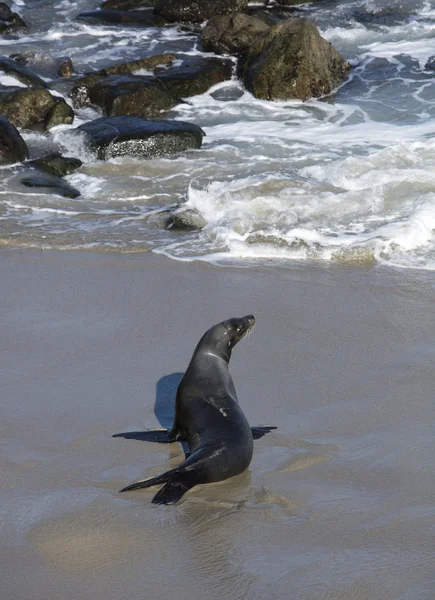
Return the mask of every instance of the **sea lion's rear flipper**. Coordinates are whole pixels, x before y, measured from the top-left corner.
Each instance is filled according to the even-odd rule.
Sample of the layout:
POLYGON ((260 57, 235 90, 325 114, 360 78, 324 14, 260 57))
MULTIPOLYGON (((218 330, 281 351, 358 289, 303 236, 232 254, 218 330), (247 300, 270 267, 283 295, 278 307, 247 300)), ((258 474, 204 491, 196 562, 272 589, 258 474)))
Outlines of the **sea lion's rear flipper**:
POLYGON ((133 482, 124 488, 119 491, 121 492, 130 491, 139 489, 146 488, 168 482, 172 478, 175 473, 175 470, 170 470, 160 475, 153 477, 133 482))
POLYGON ((190 482, 184 479, 179 476, 175 475, 171 480, 164 485, 154 497, 152 501, 153 504, 162 504, 169 505, 174 504, 190 489, 195 486, 195 482, 190 482))
POLYGON ((150 429, 150 430, 119 433, 115 434, 111 437, 122 437, 126 439, 132 439, 152 442, 165 443, 169 443, 177 441, 170 436, 170 430, 166 429, 150 429))
POLYGON ((255 427, 251 427, 252 435, 253 435, 253 439, 256 440, 262 437, 266 434, 273 430, 277 429, 277 427, 275 426, 259 426, 255 427))

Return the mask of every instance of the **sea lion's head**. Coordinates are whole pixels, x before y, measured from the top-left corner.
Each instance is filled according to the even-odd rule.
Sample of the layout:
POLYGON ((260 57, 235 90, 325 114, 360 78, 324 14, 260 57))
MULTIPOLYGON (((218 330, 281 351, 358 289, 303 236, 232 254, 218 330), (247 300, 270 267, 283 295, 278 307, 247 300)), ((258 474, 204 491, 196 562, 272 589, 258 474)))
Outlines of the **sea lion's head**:
POLYGON ((255 323, 255 319, 253 315, 249 315, 239 318, 231 318, 216 325, 206 332, 198 345, 197 350, 205 351, 219 356, 227 360, 231 358, 231 352, 234 347, 253 327, 255 323))

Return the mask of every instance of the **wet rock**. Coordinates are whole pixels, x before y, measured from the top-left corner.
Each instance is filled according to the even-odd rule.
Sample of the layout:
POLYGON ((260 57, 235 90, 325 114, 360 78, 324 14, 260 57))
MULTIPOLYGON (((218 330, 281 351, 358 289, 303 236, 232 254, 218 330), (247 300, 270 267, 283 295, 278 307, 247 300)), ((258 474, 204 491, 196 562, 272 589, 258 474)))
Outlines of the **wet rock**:
POLYGON ((182 231, 194 231, 201 230, 206 225, 206 221, 202 215, 197 210, 188 208, 180 208, 171 212, 165 222, 165 229, 170 229, 182 231))
POLYGON ((27 30, 27 26, 20 16, 16 13, 12 12, 7 4, 0 2, 0 34, 5 34, 23 32, 27 30))
POLYGON ((48 90, 40 88, 15 88, 11 90, 0 90, 0 115, 6 118, 17 127, 27 127, 44 121, 49 111, 55 103, 55 99, 48 90))
POLYGON ((90 99, 92 103, 102 107, 107 116, 113 116, 132 115, 142 117, 149 117, 158 116, 162 111, 170 109, 178 103, 159 81, 152 77, 140 77, 125 75, 113 75, 103 79, 90 89, 90 99))
POLYGON ((73 198, 80 196, 80 191, 70 185, 61 178, 53 175, 45 174, 41 173, 27 176, 21 179, 21 183, 27 187, 38 188, 45 188, 45 190, 64 197, 73 198))
POLYGON ((321 37, 314 23, 306 19, 291 19, 274 25, 260 38, 250 46, 242 66, 242 75, 245 86, 255 97, 268 100, 306 99, 327 94, 346 79, 351 67, 329 43, 321 37))
POLYGON ((151 157, 167 155, 201 147, 204 132, 196 125, 179 121, 155 120, 147 120, 136 117, 112 117, 98 119, 80 126, 74 131, 85 135, 88 143, 97 153, 98 158, 105 160, 119 156, 128 156, 151 157))
POLYGON ((166 67, 172 65, 177 58, 175 54, 162 54, 146 58, 136 60, 114 65, 112 65, 101 70, 100 73, 107 75, 118 74, 134 74, 135 72, 140 70, 153 71, 159 67, 166 67))
POLYGON ((91 104, 90 89, 109 75, 116 74, 133 74, 139 70, 146 70, 155 71, 158 67, 172 64, 176 57, 174 54, 163 54, 124 63, 113 65, 101 70, 76 79, 75 84, 70 93, 70 96, 73 102, 74 107, 79 108, 91 104))
POLYGON ((209 0, 206 2, 203 0, 158 0, 155 7, 155 12, 170 22, 200 22, 207 20, 216 15, 242 11, 248 4, 248 0, 209 0))
POLYGON ((48 131, 54 127, 61 124, 72 124, 74 119, 74 113, 73 109, 69 106, 63 98, 56 97, 54 105, 50 109, 47 114, 45 119, 44 126, 45 130, 48 131))
POLYGON ((26 51, 28 52, 19 53, 15 53, 10 55, 9 58, 22 65, 28 65, 33 63, 35 59, 36 55, 36 52, 32 51, 26 51))
POLYGON ((67 78, 71 77, 73 74, 73 65, 72 61, 69 57, 65 57, 57 60, 57 73, 58 77, 67 78))
POLYGON ((255 40, 269 29, 268 25, 258 18, 241 13, 234 13, 227 15, 220 15, 212 17, 207 23, 202 32, 202 41, 203 49, 208 52, 213 52, 217 54, 240 54, 246 51, 247 49, 255 40))
POLYGON ((153 8, 149 10, 131 11, 103 10, 92 11, 81 13, 75 18, 78 20, 94 23, 109 24, 119 24, 125 26, 131 25, 137 27, 161 27, 166 24, 166 20, 164 17, 154 13, 153 8))
POLYGON ((233 65, 232 61, 215 58, 201 58, 197 59, 190 59, 184 63, 181 67, 172 68, 167 70, 163 73, 156 76, 157 78, 164 86, 175 98, 186 97, 204 93, 212 86, 223 81, 231 79, 232 75, 233 65))
POLYGON ((25 66, 16 61, 6 57, 0 56, 0 71, 12 76, 22 83, 28 86, 34 86, 44 88, 48 87, 45 81, 25 66))
POLYGON ((426 63, 424 68, 427 70, 430 70, 435 71, 435 56, 431 56, 426 63))
POLYGON ((24 140, 14 125, 4 118, 0 116, 0 164, 6 164, 24 161, 28 156, 28 149, 24 140))
POLYGON ((66 157, 57 152, 53 152, 37 159, 27 162, 26 165, 55 176, 62 177, 70 174, 82 166, 83 163, 78 158, 66 157))
POLYGON ((141 8, 154 7, 156 0, 105 0, 100 6, 101 9, 110 10, 118 10, 125 11, 139 9, 141 8))

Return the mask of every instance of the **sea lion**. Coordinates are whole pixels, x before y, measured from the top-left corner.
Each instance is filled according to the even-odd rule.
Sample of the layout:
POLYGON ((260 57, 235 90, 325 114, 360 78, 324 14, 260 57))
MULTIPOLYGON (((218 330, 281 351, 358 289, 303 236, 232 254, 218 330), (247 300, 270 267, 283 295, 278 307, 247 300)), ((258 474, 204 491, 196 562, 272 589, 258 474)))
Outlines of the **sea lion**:
POLYGON ((174 504, 190 489, 196 485, 224 480, 242 473, 250 464, 253 452, 253 439, 257 439, 276 427, 255 427, 251 429, 247 420, 238 403, 236 392, 228 367, 233 347, 254 327, 255 319, 251 314, 241 318, 231 318, 216 325, 206 332, 197 345, 187 369, 177 388, 173 429, 154 430, 116 434, 114 436, 165 443, 186 440, 191 454, 177 467, 158 476, 136 481, 121 490, 121 492, 165 484, 151 501, 155 504, 174 504))

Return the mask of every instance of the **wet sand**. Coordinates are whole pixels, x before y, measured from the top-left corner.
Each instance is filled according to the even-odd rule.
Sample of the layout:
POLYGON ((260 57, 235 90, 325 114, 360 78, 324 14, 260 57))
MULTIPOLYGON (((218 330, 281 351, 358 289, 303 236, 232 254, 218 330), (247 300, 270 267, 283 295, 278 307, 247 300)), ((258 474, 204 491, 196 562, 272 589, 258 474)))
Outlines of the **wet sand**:
POLYGON ((431 274, 370 268, 294 266, 283 270, 270 267, 251 269, 217 268, 202 263, 178 264, 153 255, 4 251, 0 253, 2 416, 0 426, 2 453, 0 500, 2 536, 0 567, 3 595, 9 600, 108 600, 123 598, 231 599, 360 600, 432 600, 435 595, 435 368, 435 292, 431 274), (201 334, 221 319, 253 312, 258 322, 252 335, 235 349, 230 367, 241 404, 252 425, 278 424, 279 430, 256 442, 251 470, 227 482, 194 488, 174 507, 150 505, 157 488, 119 495, 117 490, 136 478, 156 474, 182 461, 182 447, 111 438, 112 433, 170 424, 175 387, 201 334))

